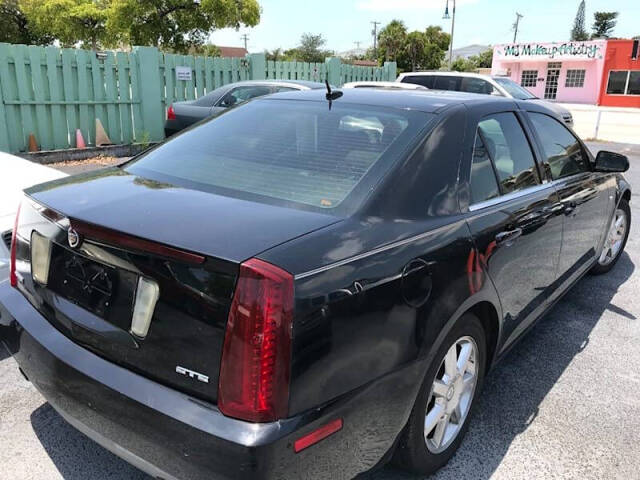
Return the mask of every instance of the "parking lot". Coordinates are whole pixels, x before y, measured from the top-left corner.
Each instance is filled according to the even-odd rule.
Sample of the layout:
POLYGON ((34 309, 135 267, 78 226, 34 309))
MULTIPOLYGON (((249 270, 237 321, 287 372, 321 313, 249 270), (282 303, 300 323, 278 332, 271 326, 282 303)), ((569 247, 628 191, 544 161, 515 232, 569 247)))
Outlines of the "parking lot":
MULTIPOLYGON (((487 378, 484 391, 461 449, 447 466, 432 478, 437 479, 530 479, 534 478, 591 479, 620 479, 639 478, 640 450, 640 339, 640 298, 636 297, 640 284, 635 265, 640 262, 639 226, 634 223, 625 253, 613 271, 602 277, 587 276, 577 284, 487 378)), ((132 479, 148 477, 91 441, 68 425, 19 373, 15 362, 0 348, 0 479, 132 479)), ((592 150, 605 149, 622 152, 630 156, 631 170, 625 175, 632 185, 640 186, 640 146, 600 143, 591 145, 592 150)), ((405 480, 416 479, 389 466, 364 476, 366 480, 405 480)), ((631 203, 633 217, 640 219, 637 191, 631 203)))

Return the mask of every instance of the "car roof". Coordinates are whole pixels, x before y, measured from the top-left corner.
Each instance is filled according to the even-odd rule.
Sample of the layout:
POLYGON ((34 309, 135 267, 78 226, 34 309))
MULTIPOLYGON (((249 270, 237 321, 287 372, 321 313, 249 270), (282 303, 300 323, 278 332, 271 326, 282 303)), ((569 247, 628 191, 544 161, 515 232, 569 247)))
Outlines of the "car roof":
MULTIPOLYGON (((485 95, 452 91, 424 90, 419 89, 415 90, 364 88, 348 88, 341 91, 342 95, 333 101, 334 105, 340 102, 347 103, 392 108, 416 110, 431 113, 438 113, 448 108, 458 105, 485 104, 501 102, 513 106, 514 99, 485 95)), ((327 102, 326 92, 318 90, 306 90, 308 91, 286 92, 279 93, 265 97, 260 97, 254 101, 289 100, 327 102)))
POLYGON ((471 72, 444 71, 422 71, 420 72, 406 72, 401 74, 399 78, 402 78, 408 76, 448 76, 471 77, 487 79, 491 79, 492 75, 488 75, 471 72))

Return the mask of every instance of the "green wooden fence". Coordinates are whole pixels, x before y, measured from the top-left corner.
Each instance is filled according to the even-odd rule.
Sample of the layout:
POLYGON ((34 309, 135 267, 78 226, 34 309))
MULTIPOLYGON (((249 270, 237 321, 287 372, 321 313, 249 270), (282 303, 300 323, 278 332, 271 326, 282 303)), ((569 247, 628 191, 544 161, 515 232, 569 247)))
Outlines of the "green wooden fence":
POLYGON ((30 133, 34 135, 41 150, 75 148, 75 129, 80 129, 87 145, 95 144, 95 120, 99 119, 114 144, 127 144, 162 140, 166 108, 175 101, 195 99, 225 84, 242 80, 277 79, 323 81, 327 79, 334 85, 360 80, 395 80, 397 67, 392 61, 379 68, 345 65, 337 58, 330 58, 324 63, 282 62, 267 62, 263 54, 252 54, 244 58, 217 58, 166 54, 153 47, 134 47, 132 52, 107 52, 103 54, 85 50, 5 44, 0 42, 0 151, 17 152, 27 151, 30 133), (191 79, 177 80, 176 67, 188 67, 191 79))

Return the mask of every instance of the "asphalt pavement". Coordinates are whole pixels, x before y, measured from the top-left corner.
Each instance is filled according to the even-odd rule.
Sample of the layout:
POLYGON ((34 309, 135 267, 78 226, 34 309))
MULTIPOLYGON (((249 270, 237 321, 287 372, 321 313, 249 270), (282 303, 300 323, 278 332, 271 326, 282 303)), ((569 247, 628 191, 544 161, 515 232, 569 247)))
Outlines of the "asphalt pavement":
MULTIPOLYGON (((607 276, 585 276, 489 375, 467 435, 459 451, 449 464, 431 478, 435 480, 462 479, 640 479, 640 303, 640 279, 635 266, 640 260, 640 228, 636 222, 632 227, 626 251, 614 269, 607 276)), ((15 362, 0 349, 0 478, 14 479, 119 480, 149 478, 91 441, 66 423, 19 373, 15 362)), ((626 177, 632 185, 640 186, 640 146, 598 143, 591 145, 592 150, 604 149, 622 152, 630 156, 631 168, 626 177)), ((366 480, 415 480, 419 479, 389 466, 364 476, 366 480)), ((640 191, 631 198, 632 216, 640 222, 640 191)))

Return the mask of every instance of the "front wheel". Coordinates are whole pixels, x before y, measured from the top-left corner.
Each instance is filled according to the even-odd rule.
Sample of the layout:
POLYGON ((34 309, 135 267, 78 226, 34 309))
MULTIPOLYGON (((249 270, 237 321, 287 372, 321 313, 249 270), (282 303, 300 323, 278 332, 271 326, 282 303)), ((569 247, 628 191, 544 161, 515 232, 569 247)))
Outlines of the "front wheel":
POLYGON ((474 403, 480 392, 484 376, 486 357, 486 343, 484 330, 480 322, 474 315, 465 314, 446 338, 429 368, 406 427, 394 456, 394 462, 400 467, 418 474, 431 474, 444 465, 456 451, 468 427, 468 422, 474 403))
POLYGON ((602 251, 597 262, 592 270, 592 274, 602 274, 610 271, 617 262, 622 254, 626 245, 629 233, 631 221, 631 213, 629 204, 626 200, 622 199, 617 207, 608 231, 602 251))

